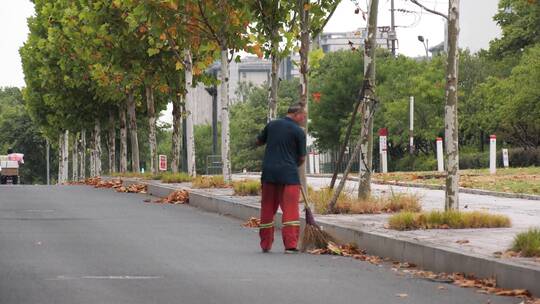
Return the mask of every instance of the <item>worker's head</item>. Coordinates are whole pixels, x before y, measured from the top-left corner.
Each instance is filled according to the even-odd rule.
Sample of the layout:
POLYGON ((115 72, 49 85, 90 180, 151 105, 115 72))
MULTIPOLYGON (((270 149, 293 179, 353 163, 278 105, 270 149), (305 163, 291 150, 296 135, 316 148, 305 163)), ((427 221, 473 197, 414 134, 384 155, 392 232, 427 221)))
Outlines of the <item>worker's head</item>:
POLYGON ((7 154, 12 154, 13 153, 13 149, 12 148, 8 148, 7 150, 7 154))
POLYGON ((303 106, 301 104, 297 103, 292 105, 288 108, 287 115, 290 118, 298 124, 303 124, 305 121, 306 117, 306 113, 303 106))

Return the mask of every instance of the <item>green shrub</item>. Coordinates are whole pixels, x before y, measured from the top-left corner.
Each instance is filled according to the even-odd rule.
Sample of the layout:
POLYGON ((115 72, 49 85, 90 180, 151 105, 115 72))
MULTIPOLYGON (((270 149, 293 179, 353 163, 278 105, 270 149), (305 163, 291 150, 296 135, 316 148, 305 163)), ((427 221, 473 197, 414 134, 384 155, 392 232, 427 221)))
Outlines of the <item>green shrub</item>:
POLYGON ((388 222, 390 229, 401 230, 428 229, 450 229, 487 228, 510 227, 511 223, 510 219, 504 215, 498 215, 480 211, 467 212, 453 211, 431 211, 429 212, 416 213, 406 212, 401 212, 391 217, 388 222))
POLYGON ((186 173, 182 172, 180 173, 163 173, 161 177, 161 181, 165 183, 177 183, 190 182, 194 179, 186 173))
POLYGON ((234 181, 232 184, 234 191, 234 195, 244 196, 248 196, 253 195, 251 196, 260 195, 261 193, 261 184, 259 180, 243 180, 241 181, 234 181))
POLYGON ((527 232, 519 233, 514 239, 512 250, 519 252, 524 256, 529 257, 540 257, 540 228, 530 228, 527 232))

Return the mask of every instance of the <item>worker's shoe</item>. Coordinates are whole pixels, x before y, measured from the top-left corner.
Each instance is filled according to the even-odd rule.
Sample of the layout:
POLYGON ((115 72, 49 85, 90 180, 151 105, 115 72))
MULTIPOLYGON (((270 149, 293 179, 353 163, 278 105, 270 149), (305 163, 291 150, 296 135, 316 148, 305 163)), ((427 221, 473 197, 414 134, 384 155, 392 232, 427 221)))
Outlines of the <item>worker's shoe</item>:
POLYGON ((288 248, 290 249, 285 249, 285 252, 283 253, 288 254, 295 254, 299 253, 299 250, 295 248, 288 248))
POLYGON ((269 253, 270 251, 270 249, 262 249, 262 253, 269 253))

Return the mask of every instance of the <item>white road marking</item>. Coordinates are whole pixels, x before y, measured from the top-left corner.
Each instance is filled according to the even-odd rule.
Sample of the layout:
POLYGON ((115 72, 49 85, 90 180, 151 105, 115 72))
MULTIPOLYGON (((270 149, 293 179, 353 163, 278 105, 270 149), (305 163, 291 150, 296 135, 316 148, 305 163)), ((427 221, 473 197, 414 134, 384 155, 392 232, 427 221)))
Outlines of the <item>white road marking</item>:
POLYGON ((88 279, 97 279, 118 280, 138 280, 159 279, 164 277, 162 276, 137 276, 123 275, 101 276, 92 276, 88 275, 84 276, 72 276, 60 275, 56 277, 48 279, 46 280, 67 280, 88 279))

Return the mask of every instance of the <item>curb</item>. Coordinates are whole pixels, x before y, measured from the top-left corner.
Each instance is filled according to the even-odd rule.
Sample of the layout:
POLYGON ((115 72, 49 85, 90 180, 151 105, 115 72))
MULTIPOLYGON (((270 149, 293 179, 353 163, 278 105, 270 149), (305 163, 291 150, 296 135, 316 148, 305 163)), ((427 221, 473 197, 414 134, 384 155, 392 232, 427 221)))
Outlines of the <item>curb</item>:
MULTIPOLYGON (((460 187, 458 191, 462 193, 473 194, 491 196, 509 198, 515 198, 531 200, 540 200, 540 195, 536 195, 515 193, 498 192, 494 191, 478 189, 460 187)), ((386 185, 417 188, 422 188, 434 190, 445 190, 445 186, 431 185, 421 184, 417 183, 397 182, 376 181, 372 181, 373 184, 386 185)), ((316 175, 308 174, 307 177, 322 178, 327 178, 332 176, 330 175, 316 175)), ((358 181, 358 177, 351 176, 346 179, 353 181, 358 181)))
MULTIPOLYGON (((413 263, 427 270, 438 272, 452 273, 457 272, 472 274, 480 278, 496 278, 498 287, 510 289, 527 289, 535 296, 540 296, 540 266, 527 267, 510 261, 460 252, 452 248, 437 247, 411 239, 390 237, 382 233, 367 231, 358 228, 348 227, 326 222, 320 218, 316 221, 326 230, 345 243, 355 243, 370 254, 392 259, 397 261, 413 263)), ((247 220, 251 217, 259 217, 259 207, 237 201, 228 197, 220 197, 198 189, 188 189, 190 193, 189 205, 199 208, 203 210, 237 218, 243 220, 247 220)), ((161 197, 166 196, 179 187, 158 185, 142 181, 124 180, 125 184, 143 183, 147 185, 149 194, 161 197)), ((279 229, 281 221, 281 216, 278 212, 275 221, 279 229)), ((305 219, 301 219, 303 226, 305 219)))

